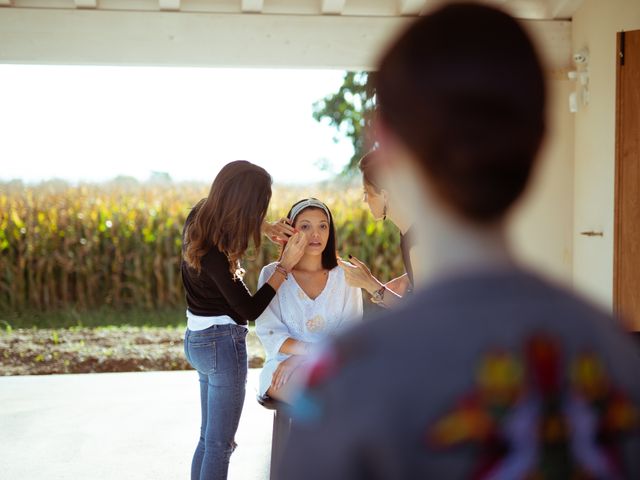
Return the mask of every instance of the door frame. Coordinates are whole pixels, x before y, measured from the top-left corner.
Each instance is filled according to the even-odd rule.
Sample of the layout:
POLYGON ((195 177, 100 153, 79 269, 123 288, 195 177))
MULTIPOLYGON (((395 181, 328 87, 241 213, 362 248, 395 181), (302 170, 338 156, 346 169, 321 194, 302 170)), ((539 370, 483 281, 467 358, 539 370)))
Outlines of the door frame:
MULTIPOLYGON (((613 276, 613 312, 625 322, 624 326, 628 329, 634 331, 640 342, 640 326, 631 319, 625 320, 621 310, 622 298, 622 290, 621 268, 622 264, 621 251, 622 216, 621 209, 623 202, 623 193, 621 189, 622 163, 622 97, 621 92, 622 74, 625 58, 625 35, 630 32, 621 31, 616 33, 616 88, 615 139, 615 170, 614 203, 613 276)), ((640 32, 640 30, 633 30, 633 32, 640 32)))

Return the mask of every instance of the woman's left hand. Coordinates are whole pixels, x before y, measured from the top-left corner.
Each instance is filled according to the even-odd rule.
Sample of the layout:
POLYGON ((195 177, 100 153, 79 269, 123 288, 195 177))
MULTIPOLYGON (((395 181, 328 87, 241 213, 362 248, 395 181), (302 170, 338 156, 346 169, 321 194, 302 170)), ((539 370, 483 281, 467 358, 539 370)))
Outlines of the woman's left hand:
POLYGON ((355 257, 349 255, 349 263, 339 259, 338 263, 345 273, 345 277, 348 284, 353 287, 365 289, 372 294, 383 286, 372 274, 369 268, 362 262, 355 257))
POLYGON ((304 362, 305 358, 304 356, 297 355, 293 355, 280 363, 274 372, 272 378, 271 387, 276 390, 278 390, 287 383, 295 370, 304 362))
POLYGON ((295 229, 289 224, 289 220, 285 218, 282 218, 276 222, 270 223, 264 220, 262 227, 262 233, 266 235, 272 242, 279 245, 283 245, 287 242, 288 238, 295 233, 295 229))

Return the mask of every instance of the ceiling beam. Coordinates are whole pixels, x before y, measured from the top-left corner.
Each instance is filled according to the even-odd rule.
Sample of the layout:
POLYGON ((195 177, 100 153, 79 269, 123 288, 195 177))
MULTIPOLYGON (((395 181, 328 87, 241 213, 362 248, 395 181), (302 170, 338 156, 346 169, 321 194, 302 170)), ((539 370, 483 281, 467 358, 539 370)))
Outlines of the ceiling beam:
POLYGON ((74 0, 74 1, 76 8, 80 8, 93 9, 97 8, 97 1, 99 0, 74 0))
POLYGON ((547 0, 548 9, 549 17, 555 19, 571 19, 580 6, 584 0, 547 0))
POLYGON ((335 14, 339 15, 343 13, 346 1, 347 0, 322 0, 322 4, 321 9, 322 14, 335 14))
MULTIPOLYGON (((4 8, 0 14, 0 63, 107 65, 127 65, 294 68, 326 68, 350 70, 368 70, 376 67, 379 53, 397 33, 411 22, 411 17, 354 17, 346 15, 263 15, 198 13, 184 12, 178 15, 172 12, 146 11, 103 11, 98 15, 87 9, 60 9, 4 8)), ((539 43, 547 68, 554 70, 571 67, 571 21, 527 21, 522 23, 539 43)))
POLYGON ((180 6, 181 0, 158 0, 159 2, 159 9, 163 11, 178 11, 180 10, 180 6))
POLYGON ((425 7, 425 0, 398 0, 398 10, 401 15, 419 15, 425 7))
POLYGON ((241 0, 241 6, 242 12, 249 13, 261 13, 263 9, 264 5, 264 0, 241 0))

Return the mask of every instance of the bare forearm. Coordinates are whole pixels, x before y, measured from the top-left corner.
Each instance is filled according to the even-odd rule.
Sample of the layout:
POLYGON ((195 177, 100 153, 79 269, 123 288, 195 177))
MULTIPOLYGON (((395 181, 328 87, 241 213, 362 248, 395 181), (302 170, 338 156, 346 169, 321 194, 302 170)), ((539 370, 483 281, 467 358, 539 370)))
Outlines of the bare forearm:
POLYGON ((406 273, 402 275, 393 279, 385 284, 387 288, 402 297, 406 294, 409 289, 411 285, 408 274, 406 273))
POLYGON ((390 308, 395 306, 402 301, 402 297, 392 290, 386 287, 382 303, 385 307, 390 308))
POLYGON ((372 301, 387 308, 390 308, 396 305, 402 300, 402 296, 397 293, 380 282, 372 276, 370 284, 366 289, 372 296, 372 301), (382 298, 380 300, 380 294, 382 298))
POLYGON ((267 282, 276 292, 285 280, 285 276, 279 272, 275 271, 271 276, 267 282))
POLYGON ((288 276, 290 272, 294 266, 289 263, 283 261, 276 265, 276 269, 267 282, 276 292, 288 276))
POLYGON ((391 297, 395 297, 399 298, 403 297, 399 293, 390 288, 372 276, 365 289, 372 295, 377 291, 384 287, 385 287, 385 296, 388 295, 391 297))
POLYGON ((291 338, 287 338, 280 348, 278 352, 289 355, 304 355, 308 354, 309 349, 311 345, 310 343, 304 342, 291 338))

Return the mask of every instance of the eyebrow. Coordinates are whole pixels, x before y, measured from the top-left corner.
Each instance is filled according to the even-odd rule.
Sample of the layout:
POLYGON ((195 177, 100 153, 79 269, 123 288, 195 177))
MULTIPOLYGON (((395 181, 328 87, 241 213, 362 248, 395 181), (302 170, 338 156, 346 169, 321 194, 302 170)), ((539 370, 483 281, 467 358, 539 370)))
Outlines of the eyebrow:
MULTIPOLYGON (((302 219, 301 218, 300 223, 306 223, 311 224, 312 222, 310 220, 302 219)), ((324 223, 329 224, 329 221, 327 220, 322 220, 318 223, 324 223)))

